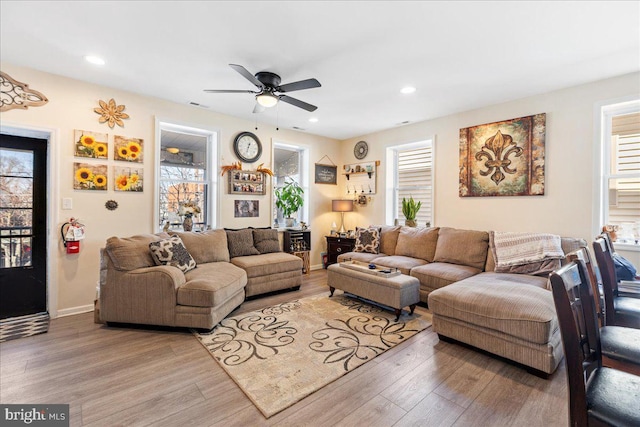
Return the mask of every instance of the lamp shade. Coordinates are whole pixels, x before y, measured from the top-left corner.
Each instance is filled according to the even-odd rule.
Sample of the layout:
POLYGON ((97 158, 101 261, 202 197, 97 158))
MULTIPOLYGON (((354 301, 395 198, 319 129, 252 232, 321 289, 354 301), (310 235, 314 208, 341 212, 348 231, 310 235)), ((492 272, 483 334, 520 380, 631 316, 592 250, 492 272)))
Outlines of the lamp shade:
POLYGON ((332 211, 337 212, 349 212, 353 211, 353 200, 332 200, 332 211))

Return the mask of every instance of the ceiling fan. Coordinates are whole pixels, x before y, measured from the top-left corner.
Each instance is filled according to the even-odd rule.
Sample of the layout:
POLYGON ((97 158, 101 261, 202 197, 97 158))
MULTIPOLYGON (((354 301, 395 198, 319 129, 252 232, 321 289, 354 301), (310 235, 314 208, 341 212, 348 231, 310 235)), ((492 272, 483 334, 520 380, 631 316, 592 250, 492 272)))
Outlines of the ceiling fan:
POLYGON ((280 85, 281 79, 279 75, 266 71, 262 71, 252 75, 247 69, 240 65, 232 64, 228 65, 252 83, 259 89, 258 91, 246 90, 205 90, 205 92, 212 93, 252 93, 257 95, 255 96, 257 103, 253 112, 258 113, 262 112, 266 108, 274 106, 280 101, 296 106, 310 112, 316 111, 317 107, 305 102, 280 93, 285 93, 318 87, 322 85, 315 79, 308 79, 282 85, 280 85))

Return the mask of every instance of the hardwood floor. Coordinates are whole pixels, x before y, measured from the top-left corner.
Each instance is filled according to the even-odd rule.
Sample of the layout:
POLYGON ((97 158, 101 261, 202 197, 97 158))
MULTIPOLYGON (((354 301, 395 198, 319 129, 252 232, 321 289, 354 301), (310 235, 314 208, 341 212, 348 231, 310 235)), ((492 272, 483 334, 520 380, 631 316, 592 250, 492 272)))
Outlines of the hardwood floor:
MULTIPOLYGON (((437 335, 429 328, 267 420, 262 415, 189 331, 151 328, 115 328, 93 323, 93 312, 52 320, 49 333, 0 344, 0 403, 70 403, 71 425, 108 426, 150 425, 157 426, 422 426, 567 426, 567 386, 563 362, 549 380, 540 379, 513 365, 459 345, 439 341, 437 335)), ((231 315, 306 296, 328 292, 325 269, 305 276, 301 290, 247 301, 231 315)), ((417 307, 416 312, 427 312, 425 307, 417 307)))

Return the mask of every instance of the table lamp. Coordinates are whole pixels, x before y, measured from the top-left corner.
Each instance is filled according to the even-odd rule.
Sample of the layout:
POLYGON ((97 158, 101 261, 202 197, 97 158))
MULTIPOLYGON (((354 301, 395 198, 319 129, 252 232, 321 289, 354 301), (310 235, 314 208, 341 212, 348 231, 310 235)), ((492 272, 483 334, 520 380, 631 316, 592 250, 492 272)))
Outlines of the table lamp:
POLYGON ((346 231, 344 227, 344 213, 353 211, 353 200, 332 200, 332 212, 341 212, 341 226, 339 232, 344 234, 346 231))

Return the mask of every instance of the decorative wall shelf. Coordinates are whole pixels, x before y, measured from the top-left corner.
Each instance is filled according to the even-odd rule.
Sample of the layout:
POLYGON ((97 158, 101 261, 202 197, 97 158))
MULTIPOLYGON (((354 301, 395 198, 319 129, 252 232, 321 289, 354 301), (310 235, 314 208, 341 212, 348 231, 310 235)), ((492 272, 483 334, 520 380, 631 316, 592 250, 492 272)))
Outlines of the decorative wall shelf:
POLYGON ((347 164, 343 166, 344 173, 342 173, 347 179, 347 194, 361 195, 366 194, 371 195, 376 194, 376 181, 377 168, 380 164, 380 161, 376 161, 347 164))

